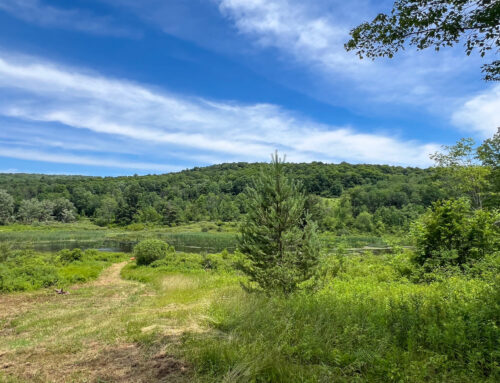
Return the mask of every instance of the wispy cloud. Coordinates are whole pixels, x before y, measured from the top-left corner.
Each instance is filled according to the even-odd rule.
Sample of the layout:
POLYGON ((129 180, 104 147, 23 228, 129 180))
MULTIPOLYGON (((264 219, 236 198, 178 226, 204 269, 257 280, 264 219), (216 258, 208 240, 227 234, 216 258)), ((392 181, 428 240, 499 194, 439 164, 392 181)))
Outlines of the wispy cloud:
POLYGON ((106 35, 120 37, 136 37, 141 36, 139 32, 131 28, 121 26, 109 17, 98 16, 86 10, 74 8, 60 8, 53 6, 44 4, 41 0, 0 0, 0 9, 10 14, 19 19, 45 27, 53 27, 72 30, 76 30, 98 35, 106 35))
POLYGON ((472 97, 464 102, 455 112, 452 117, 452 122, 456 125, 466 130, 477 132, 484 138, 492 136, 500 126, 500 84, 495 86, 472 97))
POLYGON ((440 52, 438 56, 434 51, 416 52, 410 50, 392 60, 382 59, 375 61, 358 59, 353 53, 345 51, 344 44, 349 38, 349 32, 355 25, 374 17, 379 11, 389 11, 393 2, 376 2, 364 0, 327 2, 323 1, 304 2, 299 0, 213 0, 218 6, 221 13, 231 21, 238 32, 252 40, 260 47, 276 49, 287 59, 297 63, 321 78, 321 82, 328 84, 326 93, 335 97, 337 103, 350 99, 377 101, 385 103, 420 105, 443 112, 443 106, 449 105, 457 98, 457 91, 464 92, 455 76, 473 70, 478 71, 478 65, 474 58, 466 58, 460 48, 440 52))
MULTIPOLYGON (((104 77, 95 73, 62 67, 33 58, 5 56, 0 57, 0 95, 4 100, 0 106, 0 114, 9 118, 36 123, 56 123, 69 129, 80 129, 98 135, 105 141, 117 137, 135 143, 136 155, 157 153, 159 159, 164 152, 192 154, 178 159, 187 163, 197 157, 199 161, 216 158, 222 161, 253 161, 268 160, 269 154, 276 148, 287 153, 290 161, 344 161, 424 166, 429 165, 428 154, 438 149, 438 145, 403 140, 376 132, 362 133, 353 127, 321 124, 272 104, 259 104, 245 105, 233 102, 224 102, 180 96, 128 81, 104 77)), ((47 158, 56 161, 69 161, 72 157, 50 157, 38 155, 38 158, 47 158)), ((4 155, 22 155, 17 151, 3 152, 7 148, 0 148, 4 155)), ((151 165, 137 163, 133 166, 143 168, 151 165)), ((90 165, 94 164, 93 159, 83 159, 90 165)), ((151 170, 159 170, 158 166, 152 163, 151 170)))
POLYGON ((35 161, 70 164, 105 167, 110 167, 124 169, 132 169, 162 172, 168 172, 182 170, 182 167, 165 165, 146 162, 129 162, 120 160, 104 159, 101 157, 96 157, 66 154, 59 154, 36 150, 28 150, 24 148, 15 148, 0 146, 0 157, 4 157, 35 161))

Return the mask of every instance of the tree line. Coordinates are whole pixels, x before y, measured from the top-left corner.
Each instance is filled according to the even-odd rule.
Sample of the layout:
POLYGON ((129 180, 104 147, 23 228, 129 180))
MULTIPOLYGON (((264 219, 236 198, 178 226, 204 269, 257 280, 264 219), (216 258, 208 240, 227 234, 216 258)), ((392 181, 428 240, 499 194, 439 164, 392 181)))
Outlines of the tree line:
MULTIPOLYGON (((231 163, 198 168, 169 174, 125 177, 96 177, 25 174, 0 174, 0 224, 16 221, 27 223, 51 220, 67 222, 86 216, 100 226, 142 223, 169 225, 203 221, 239 221, 247 212, 245 190, 258 175, 264 164, 258 163, 231 163)), ((498 140, 492 138, 484 142, 477 150, 469 139, 462 142, 435 159, 438 166, 426 169, 380 165, 327 164, 319 162, 295 164, 284 163, 284 172, 300 182, 307 196, 306 208, 321 230, 328 230, 340 234, 354 232, 366 232, 381 233, 407 230, 410 223, 423 213, 433 202, 472 193, 486 206, 498 205, 498 198, 492 191, 498 184, 498 175, 491 164, 494 159, 488 153, 495 150, 494 145, 498 140), (461 179, 456 177, 457 172, 449 172, 453 167, 466 170, 461 179), (473 177, 469 177, 470 169, 474 170, 473 177)))

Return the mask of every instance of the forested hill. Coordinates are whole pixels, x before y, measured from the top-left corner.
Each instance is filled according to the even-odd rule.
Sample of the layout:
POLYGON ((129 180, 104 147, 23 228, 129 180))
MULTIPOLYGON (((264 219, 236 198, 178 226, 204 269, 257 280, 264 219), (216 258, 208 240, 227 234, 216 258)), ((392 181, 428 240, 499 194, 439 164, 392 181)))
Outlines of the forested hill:
MULTIPOLYGON (((259 170, 262 164, 231 163, 210 166, 161 175, 118 177, 101 177, 19 174, 0 174, 0 187, 13 197, 15 205, 14 212, 17 220, 28 222, 39 220, 37 216, 41 202, 69 200, 75 206, 75 214, 92 218, 99 224, 129 224, 133 222, 156 222, 166 224, 175 224, 188 221, 215 220, 229 221, 238 219, 244 208, 242 192, 259 170)), ((449 194, 433 179, 432 169, 407 168, 382 165, 364 165, 311 163, 287 164, 289 174, 302 182, 308 194, 330 198, 340 197, 336 204, 322 202, 331 215, 340 215, 347 226, 352 226, 359 215, 363 215, 364 224, 358 222, 358 227, 368 229, 377 225, 399 226, 420 212, 432 202, 449 194)), ((333 216, 328 224, 320 217, 324 225, 340 226, 333 216)), ((63 208, 71 210, 71 206, 67 204, 63 208)), ((70 213, 68 219, 73 219, 70 213)))

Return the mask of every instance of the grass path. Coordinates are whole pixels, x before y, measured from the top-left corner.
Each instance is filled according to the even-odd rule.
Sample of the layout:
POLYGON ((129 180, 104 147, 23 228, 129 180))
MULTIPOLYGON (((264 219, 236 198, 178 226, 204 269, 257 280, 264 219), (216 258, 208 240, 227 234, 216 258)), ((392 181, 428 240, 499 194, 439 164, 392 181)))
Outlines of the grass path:
POLYGON ((165 276, 160 289, 142 283, 121 279, 120 272, 127 262, 109 266, 95 282, 71 287, 69 295, 58 295, 51 289, 28 293, 0 295, 0 382, 179 382, 190 381, 190 369, 185 363, 173 356, 181 334, 186 331, 198 331, 196 314, 200 301, 178 303, 170 297, 170 291, 193 289, 193 282, 186 276, 165 276))

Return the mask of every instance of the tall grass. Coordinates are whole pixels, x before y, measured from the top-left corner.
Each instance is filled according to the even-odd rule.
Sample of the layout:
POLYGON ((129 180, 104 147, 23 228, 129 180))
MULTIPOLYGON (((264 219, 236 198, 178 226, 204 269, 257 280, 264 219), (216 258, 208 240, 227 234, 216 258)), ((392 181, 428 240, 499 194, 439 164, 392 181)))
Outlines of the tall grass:
POLYGON ((463 275, 450 277, 443 282, 428 284, 416 284, 409 282, 402 272, 401 262, 390 257, 352 256, 334 267, 335 278, 329 280, 317 291, 298 294, 289 299, 247 294, 241 291, 230 296, 220 296, 210 308, 207 323, 214 330, 206 334, 189 336, 185 341, 186 353, 197 368, 200 380, 218 382, 425 382, 464 382, 497 381, 500 377, 498 366, 500 345, 500 291, 498 279, 471 278, 463 275))
POLYGON ((13 251, 3 244, 0 249, 0 293, 19 291, 29 291, 51 286, 66 287, 71 284, 85 282, 97 278, 103 269, 115 262, 126 259, 126 255, 119 253, 103 253, 90 250, 85 252, 81 252, 81 258, 72 262, 66 261, 57 253, 38 253, 31 250, 15 250, 13 251))

